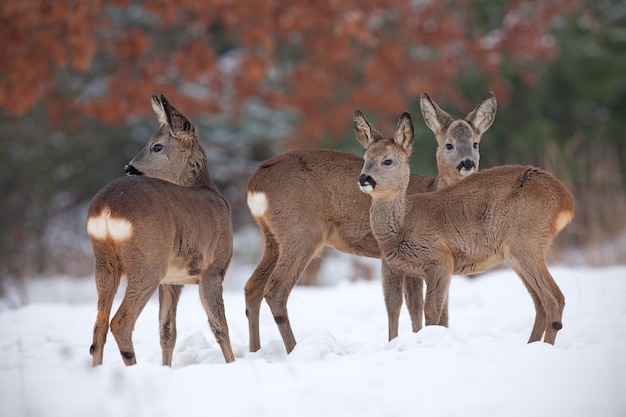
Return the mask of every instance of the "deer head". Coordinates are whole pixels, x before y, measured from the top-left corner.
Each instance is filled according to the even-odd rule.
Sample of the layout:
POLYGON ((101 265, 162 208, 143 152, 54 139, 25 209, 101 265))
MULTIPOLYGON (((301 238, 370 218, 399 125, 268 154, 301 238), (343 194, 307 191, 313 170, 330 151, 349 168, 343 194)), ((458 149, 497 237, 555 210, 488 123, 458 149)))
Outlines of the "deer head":
POLYGON ((199 143, 195 126, 182 114, 171 105, 164 95, 158 96, 152 95, 152 106, 157 116, 160 126, 143 149, 125 166, 125 172, 129 175, 143 175, 161 179, 185 186, 199 185, 205 180, 204 176, 209 174, 206 167, 206 156, 199 143))
POLYGON ((360 110, 356 110, 353 116, 354 128, 357 139, 367 150, 364 156, 365 162, 362 173, 358 180, 359 187, 363 192, 380 197, 393 197, 405 192, 408 186, 410 173, 408 161, 412 150, 414 131, 411 116, 406 112, 402 114, 397 123, 393 139, 384 139, 382 135, 372 127, 360 110), (380 184, 384 186, 377 187, 380 184))
POLYGON ((421 110, 425 123, 435 134, 438 145, 436 154, 437 164, 440 176, 445 179, 452 179, 456 182, 478 170, 480 156, 479 151, 479 144, 483 133, 490 127, 494 120, 497 107, 495 95, 491 91, 483 99, 464 119, 455 120, 443 110, 425 93, 421 94, 420 104, 421 110))

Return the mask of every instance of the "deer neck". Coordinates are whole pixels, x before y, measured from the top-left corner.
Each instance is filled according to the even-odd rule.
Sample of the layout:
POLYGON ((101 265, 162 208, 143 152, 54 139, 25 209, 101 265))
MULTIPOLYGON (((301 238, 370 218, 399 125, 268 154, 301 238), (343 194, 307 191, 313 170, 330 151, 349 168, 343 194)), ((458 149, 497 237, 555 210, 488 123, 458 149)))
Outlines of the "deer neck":
POLYGON ((439 190, 448 186, 452 185, 456 183, 456 181, 445 177, 441 175, 438 175, 435 180, 435 190, 439 190))
POLYGON ((188 160, 183 171, 180 173, 178 183, 179 185, 187 187, 199 187, 208 188, 216 190, 217 189, 209 173, 207 165, 206 155, 201 147, 199 152, 191 152, 188 160))
POLYGON ((406 212, 406 190, 405 190, 394 196, 373 198, 370 210, 370 221, 373 233, 375 237, 379 242, 381 248, 388 245, 394 245, 400 237, 405 220, 406 212))
POLYGON ((205 166, 205 169, 200 172, 193 182, 192 187, 196 187, 209 188, 214 190, 218 190, 216 186, 209 174, 208 170, 205 166))

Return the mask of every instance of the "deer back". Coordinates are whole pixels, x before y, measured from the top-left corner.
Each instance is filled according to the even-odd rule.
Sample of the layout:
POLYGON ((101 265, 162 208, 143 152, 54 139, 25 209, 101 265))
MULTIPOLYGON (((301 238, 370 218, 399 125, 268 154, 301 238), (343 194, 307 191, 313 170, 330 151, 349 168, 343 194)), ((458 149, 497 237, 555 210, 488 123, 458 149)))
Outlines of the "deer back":
POLYGON ((407 211, 405 219, 405 227, 410 230, 410 241, 417 246, 429 246, 439 253, 449 253, 455 260, 454 273, 471 273, 480 272, 495 264, 507 260, 510 252, 520 253, 530 244, 544 254, 558 232, 570 222, 574 213, 574 205, 572 196, 562 183, 549 173, 536 167, 515 165, 498 167, 480 171, 463 182, 463 187, 452 186, 432 193, 408 196, 406 201, 407 211))

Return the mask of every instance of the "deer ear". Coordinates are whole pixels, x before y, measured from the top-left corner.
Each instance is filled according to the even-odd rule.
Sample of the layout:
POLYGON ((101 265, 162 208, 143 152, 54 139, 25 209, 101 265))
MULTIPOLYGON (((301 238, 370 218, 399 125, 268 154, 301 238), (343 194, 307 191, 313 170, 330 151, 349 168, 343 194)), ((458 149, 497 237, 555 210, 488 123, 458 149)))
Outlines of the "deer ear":
POLYGON ((467 115, 466 119, 479 134, 481 134, 487 130, 492 124, 495 118, 497 107, 497 102, 493 92, 489 92, 472 112, 467 115))
POLYGON ((420 98, 420 106, 422 115, 426 124, 432 132, 433 131, 437 136, 446 127, 453 122, 452 117, 438 106, 426 93, 423 93, 420 98))
POLYGON ((169 102, 164 95, 161 95, 160 99, 166 118, 166 122, 170 128, 171 132, 176 138, 183 139, 195 136, 196 130, 194 125, 181 113, 176 110, 169 102))
POLYGON ((402 114, 397 123, 396 128, 394 135, 394 140, 398 145, 402 146, 405 151, 410 154, 412 150, 412 145, 414 137, 414 129, 410 113, 406 112, 402 114))
POLYGON ((362 146, 367 149, 373 142, 383 139, 382 134, 370 124, 363 114, 359 109, 355 109, 353 116, 353 121, 355 133, 357 139, 362 146))
POLYGON ((153 94, 151 99, 152 107, 155 113, 160 124, 162 125, 167 123, 167 117, 163 107, 158 97, 156 97, 158 96, 153 94))

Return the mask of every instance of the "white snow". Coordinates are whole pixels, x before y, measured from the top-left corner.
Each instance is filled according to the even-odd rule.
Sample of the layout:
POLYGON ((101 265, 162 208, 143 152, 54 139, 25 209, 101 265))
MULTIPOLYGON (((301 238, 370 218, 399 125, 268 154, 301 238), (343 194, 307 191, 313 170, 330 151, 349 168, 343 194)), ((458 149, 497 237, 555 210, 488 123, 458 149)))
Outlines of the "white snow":
MULTIPOLYGON (((178 339, 171 368, 162 366, 158 334, 158 303, 154 296, 135 325, 134 342, 138 365, 125 368, 113 337, 109 333, 102 367, 92 368, 89 349, 96 312, 96 295, 93 279, 50 278, 31 281, 28 287, 29 304, 9 310, 7 299, 0 303, 0 416, 117 416, 149 417, 170 416, 393 416, 508 416, 626 417, 626 265, 594 269, 557 267, 550 268, 567 299, 562 328, 554 346, 541 343, 526 344, 535 317, 532 301, 518 277, 509 270, 495 271, 473 279, 454 276, 450 291, 450 328, 430 326, 413 335, 405 307, 401 316, 400 337, 387 343, 387 321, 380 282, 341 282, 325 287, 296 287, 289 298, 289 315, 298 343, 292 354, 287 355, 266 303, 261 312, 261 351, 247 353, 248 334, 242 285, 252 268, 230 268, 224 298, 236 362, 227 365, 210 331, 195 286, 186 286, 178 310, 178 339)), ((343 273, 345 266, 338 258, 335 269, 343 273)))

